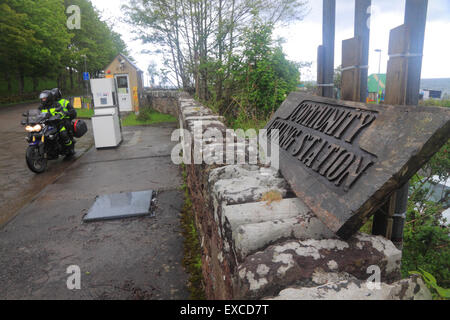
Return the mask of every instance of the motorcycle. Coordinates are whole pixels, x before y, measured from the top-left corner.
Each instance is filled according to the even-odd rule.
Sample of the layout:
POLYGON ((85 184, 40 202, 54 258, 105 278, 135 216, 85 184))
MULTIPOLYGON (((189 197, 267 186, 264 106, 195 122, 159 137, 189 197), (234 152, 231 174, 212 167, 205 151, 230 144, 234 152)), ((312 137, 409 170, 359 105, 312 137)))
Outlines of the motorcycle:
MULTIPOLYGON (((28 133, 25 139, 29 144, 26 151, 26 162, 29 169, 36 173, 43 173, 47 168, 47 164, 48 160, 54 160, 58 159, 60 155, 67 156, 67 150, 63 144, 59 131, 60 123, 63 120, 60 114, 52 115, 49 113, 43 113, 39 110, 30 110, 22 115, 27 118, 20 123, 25 126, 25 129, 28 133)), ((82 137, 87 131, 87 126, 82 120, 78 120, 71 123, 75 130, 68 130, 71 140, 75 143, 74 137, 82 137)))

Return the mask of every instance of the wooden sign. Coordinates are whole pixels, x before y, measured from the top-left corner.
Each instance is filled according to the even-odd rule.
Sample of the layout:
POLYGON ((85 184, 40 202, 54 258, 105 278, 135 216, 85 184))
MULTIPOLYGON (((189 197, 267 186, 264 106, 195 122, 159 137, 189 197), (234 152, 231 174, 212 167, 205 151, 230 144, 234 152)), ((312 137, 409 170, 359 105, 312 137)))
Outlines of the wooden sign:
POLYGON ((403 106, 370 105, 305 95, 296 92, 291 94, 274 115, 266 127, 269 140, 273 129, 279 129, 280 170, 294 191, 325 224, 339 236, 344 239, 350 238, 387 199, 389 195, 409 180, 444 144, 450 138, 450 108, 403 106))
POLYGON ((73 105, 74 103, 73 107, 75 108, 79 108, 78 109, 82 108, 81 99, 80 97, 74 97, 74 102, 73 105))

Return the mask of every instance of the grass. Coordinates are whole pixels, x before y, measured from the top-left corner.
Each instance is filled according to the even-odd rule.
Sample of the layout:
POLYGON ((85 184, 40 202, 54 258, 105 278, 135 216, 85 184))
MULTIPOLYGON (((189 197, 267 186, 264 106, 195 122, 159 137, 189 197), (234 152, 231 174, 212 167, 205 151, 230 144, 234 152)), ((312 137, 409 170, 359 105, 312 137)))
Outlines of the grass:
MULTIPOLYGON (((174 122, 178 120, 171 115, 163 114, 153 110, 145 109, 137 116, 133 113, 130 114, 123 119, 122 120, 122 126, 137 126, 168 122, 174 122)), ((84 119, 90 119, 94 114, 94 109, 86 109, 76 109, 77 113, 77 118, 84 119)))
POLYGON ((148 125, 167 122, 175 122, 178 120, 174 116, 160 113, 154 110, 149 108, 144 108, 146 109, 141 110, 140 114, 136 115, 133 113, 130 114, 122 120, 122 126, 135 126, 148 125))
POLYGON ((264 128, 269 121, 271 119, 269 118, 266 119, 254 119, 240 120, 228 119, 230 123, 232 128, 236 130, 238 129, 242 129, 245 131, 249 129, 255 129, 257 133, 259 130, 264 128))
POLYGON ((90 119, 94 114, 94 110, 90 109, 76 109, 77 113, 77 118, 84 119, 90 119))
POLYGON ((450 107, 450 100, 437 100, 429 99, 431 100, 421 101, 420 101, 419 105, 424 106, 433 106, 446 107, 450 107))

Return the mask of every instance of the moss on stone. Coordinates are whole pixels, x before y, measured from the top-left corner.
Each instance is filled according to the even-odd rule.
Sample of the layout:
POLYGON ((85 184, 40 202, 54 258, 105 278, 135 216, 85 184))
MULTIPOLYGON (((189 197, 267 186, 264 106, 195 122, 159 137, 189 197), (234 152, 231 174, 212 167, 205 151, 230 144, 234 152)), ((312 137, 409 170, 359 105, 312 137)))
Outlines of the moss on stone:
POLYGON ((204 300, 205 296, 202 271, 202 251, 198 233, 195 224, 195 218, 192 206, 192 203, 187 184, 187 174, 185 166, 182 163, 183 177, 184 181, 183 188, 185 200, 181 214, 182 233, 184 238, 184 251, 183 266, 189 275, 188 290, 189 290, 191 299, 196 300, 204 300))

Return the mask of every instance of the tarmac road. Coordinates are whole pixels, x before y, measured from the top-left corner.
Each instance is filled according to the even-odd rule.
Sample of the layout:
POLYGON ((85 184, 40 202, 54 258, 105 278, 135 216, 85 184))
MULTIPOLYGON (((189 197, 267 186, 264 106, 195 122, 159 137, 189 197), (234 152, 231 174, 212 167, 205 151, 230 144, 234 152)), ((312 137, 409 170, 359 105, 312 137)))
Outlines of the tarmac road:
MULTIPOLYGON (((24 127, 20 123, 23 118, 21 114, 28 110, 37 108, 38 104, 32 104, 28 103, 2 107, 0 107, 0 227, 16 215, 17 211, 36 196, 45 186, 51 183, 68 167, 72 164, 86 151, 93 145, 92 129, 85 136, 77 140, 76 149, 77 153, 74 158, 68 161, 61 159, 49 162, 48 172, 37 175, 29 170, 25 161, 25 155, 27 144, 25 140, 26 134, 24 127)), ((87 121, 90 129, 90 121, 87 121)))
MULTIPOLYGON (((69 166, 62 162, 52 166, 52 171, 45 176, 34 177, 26 171, 26 165, 5 158, 6 162, 22 169, 21 175, 11 173, 11 177, 24 184, 48 183, 34 199, 19 210, 14 218, 0 229, 0 299, 189 299, 187 287, 188 276, 182 266, 183 252, 183 238, 181 234, 180 214, 183 204, 182 179, 179 167, 171 162, 170 152, 175 143, 170 141, 171 134, 177 123, 152 127, 135 127, 123 129, 124 142, 118 148, 103 150, 92 148, 69 166), (83 217, 94 203, 96 196, 110 194, 146 190, 157 191, 157 204, 154 216, 84 223, 83 217), (76 265, 80 271, 80 289, 69 288, 67 284, 71 275, 67 269, 76 265), (26 178, 25 183, 19 181, 26 178)), ((14 158, 20 159, 24 154, 9 144, 2 144, 2 150, 8 147, 15 152, 14 158)), ((12 125, 7 133, 12 137, 20 136, 20 130, 12 125)), ((8 170, 2 168, 4 176, 8 177, 8 170)), ((15 121, 15 116, 5 113, 15 121)))

